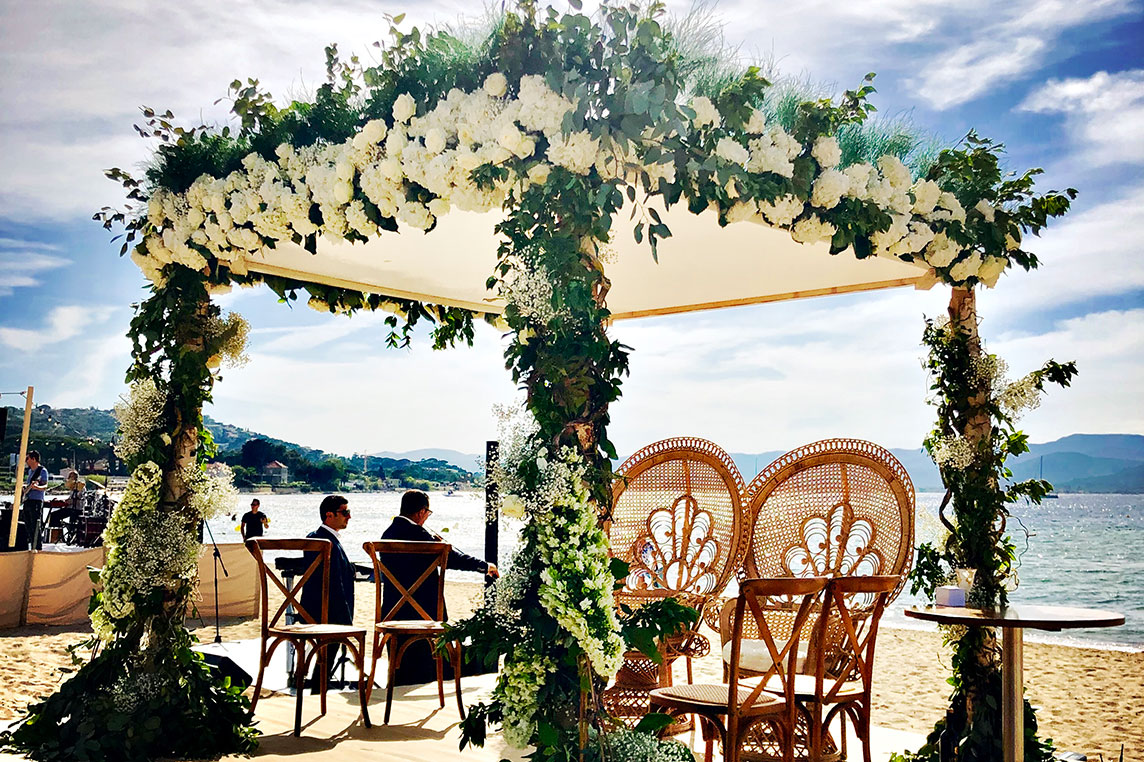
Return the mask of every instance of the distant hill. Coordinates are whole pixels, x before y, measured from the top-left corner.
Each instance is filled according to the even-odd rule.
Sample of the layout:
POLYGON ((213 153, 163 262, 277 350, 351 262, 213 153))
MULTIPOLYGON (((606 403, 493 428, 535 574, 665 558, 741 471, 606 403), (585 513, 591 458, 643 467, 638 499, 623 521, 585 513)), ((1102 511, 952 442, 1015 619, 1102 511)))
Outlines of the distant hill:
MULTIPOLYGON (((1144 436, 1132 434, 1073 434, 1051 442, 1031 445, 1029 452, 1009 462, 1015 482, 1039 477, 1050 481, 1058 492, 1144 493, 1144 436)), ((937 468, 921 448, 914 450, 891 447, 891 452, 903 465, 918 491, 939 491, 943 489, 937 468)), ((758 470, 763 469, 786 451, 769 451, 756 454, 730 453, 748 483, 758 470)))
POLYGON ((478 473, 484 473, 484 455, 465 454, 455 450, 435 448, 424 448, 411 451, 400 452, 384 451, 370 454, 369 458, 387 458, 399 460, 419 461, 429 459, 440 460, 469 472, 478 473))
MULTIPOLYGON (((1016 481, 1042 476, 1053 483, 1056 491, 1144 493, 1144 434, 1073 434, 1051 442, 1031 445, 1030 452, 1010 462, 1016 481)), ((117 427, 111 411, 94 408, 58 408, 42 405, 36 407, 31 426, 33 442, 54 442, 56 449, 71 451, 89 440, 100 443, 109 443, 117 427)), ((295 449, 308 461, 318 463, 333 456, 322 451, 221 422, 207 416, 205 420, 221 452, 239 450, 248 440, 261 439, 295 449)), ((409 451, 381 451, 368 457, 414 462, 436 460, 471 473, 483 473, 483 456, 439 448, 426 448, 409 451)), ((919 492, 942 490, 937 469, 921 449, 895 448, 890 451, 902 462, 919 492)), ((756 453, 730 453, 746 482, 786 451, 780 449, 756 453)), ((5 455, 18 449, 23 407, 8 407, 8 426, 0 448, 5 455)), ((346 460, 360 467, 361 455, 346 460)), ((88 457, 107 457, 94 450, 88 457)))

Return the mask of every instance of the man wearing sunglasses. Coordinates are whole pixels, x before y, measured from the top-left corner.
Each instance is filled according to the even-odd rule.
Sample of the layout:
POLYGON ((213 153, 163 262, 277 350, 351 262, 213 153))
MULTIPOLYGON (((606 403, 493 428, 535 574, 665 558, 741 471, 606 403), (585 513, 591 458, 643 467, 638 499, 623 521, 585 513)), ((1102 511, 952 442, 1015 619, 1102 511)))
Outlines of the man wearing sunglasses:
MULTIPOLYGON (((440 542, 444 539, 423 525, 432 514, 428 495, 418 490, 409 490, 402 496, 400 512, 380 537, 384 540, 440 542)), ((436 679, 435 665, 426 640, 411 643, 401 660, 393 684, 398 685, 425 683, 436 679)), ((500 576, 496 565, 471 556, 453 548, 449 554, 447 569, 452 570, 479 572, 494 579, 500 576)), ((407 588, 411 587, 426 569, 426 561, 416 558, 408 562, 393 563, 390 567, 401 584, 407 588)), ((426 611, 435 611, 437 603, 437 570, 412 595, 426 611)), ((399 602, 401 595, 387 580, 383 584, 383 611, 389 611, 399 602)), ((393 619, 420 619, 419 614, 407 604, 393 619)), ((451 665, 446 661, 446 679, 451 679, 451 665)))
MULTIPOLYGON (((307 538, 329 540, 332 545, 330 558, 328 616, 327 623, 347 625, 352 624, 354 609, 354 570, 340 541, 340 532, 346 529, 351 516, 347 498, 339 495, 329 495, 322 500, 319 510, 322 523, 317 529, 308 534, 307 538)), ((304 583, 300 604, 315 620, 321 615, 322 579, 319 570, 304 583)), ((337 646, 332 646, 327 654, 327 666, 331 674, 335 665, 337 646)), ((303 556, 305 566, 311 563, 316 554, 307 552, 303 556)), ((312 684, 317 691, 318 665, 316 661, 312 684)))

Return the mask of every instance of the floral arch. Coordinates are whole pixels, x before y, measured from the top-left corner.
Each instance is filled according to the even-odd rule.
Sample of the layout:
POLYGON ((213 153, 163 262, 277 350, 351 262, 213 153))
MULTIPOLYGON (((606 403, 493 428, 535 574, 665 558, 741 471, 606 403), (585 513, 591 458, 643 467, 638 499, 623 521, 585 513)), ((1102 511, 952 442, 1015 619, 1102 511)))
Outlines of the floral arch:
MULTIPOLYGON (((617 671, 622 651, 605 540, 597 521, 609 512, 614 448, 607 437, 608 405, 619 398, 629 350, 608 337, 615 248, 630 239, 650 261, 692 217, 705 220, 715 250, 724 236, 760 224, 759 258, 782 241, 791 257, 827 263, 801 288, 775 288, 758 268, 751 295, 689 301, 684 287, 669 304, 630 310, 633 316, 836 291, 910 284, 952 286, 951 323, 926 329, 941 403, 932 447, 968 450, 968 457, 940 462, 954 507, 950 544, 932 557, 978 568, 985 596, 1002 599, 1008 542, 1002 530, 1006 494, 999 480, 1006 454, 1020 451, 1009 412, 996 404, 997 374, 974 373, 983 356, 973 308, 974 287, 992 287, 1006 270, 1038 265, 1023 239, 1066 211, 1075 192, 1034 194, 1034 171, 1006 177, 998 164, 1000 146, 974 136, 928 160, 916 154, 917 141, 879 140, 869 121, 872 76, 837 100, 775 97, 758 69, 714 69, 686 51, 658 7, 605 6, 595 18, 519 1, 474 45, 445 32, 401 32, 392 18, 391 40, 372 67, 327 48, 327 81, 310 101, 278 106, 251 80, 231 84, 237 127, 187 129, 147 108, 141 134, 160 140, 154 162, 142 180, 112 169, 133 203, 126 211, 104 210, 96 218, 127 230, 123 248, 154 285, 131 324, 135 358, 127 377, 150 395, 153 420, 142 427, 120 524, 108 529, 111 552, 93 615, 104 650, 3 740, 41 759, 59 759, 85 743, 92 759, 249 750, 255 742, 246 700, 213 678, 193 656, 183 620, 194 591, 193 566, 175 549, 161 559, 139 542, 139 532, 168 533, 173 550, 188 541, 218 487, 198 475, 214 450, 200 411, 211 396, 219 356, 233 350, 244 324, 223 318, 209 296, 237 285, 266 284, 283 298, 330 312, 389 311, 390 345, 404 345, 418 322, 431 322, 435 347, 473 339, 473 321, 484 319, 512 333, 505 365, 526 392, 531 427, 501 488, 520 497, 527 519, 515 573, 492 606, 458 628, 478 639, 472 653, 504 663, 492 705, 475 707, 465 725, 467 739, 482 741, 486 720, 500 723, 509 742, 541 748, 543 757, 572 758, 605 724, 590 696, 617 671), (431 234, 451 217, 492 221, 489 269, 458 291, 438 287, 455 270, 406 255, 414 276, 389 266, 387 240, 431 234), (129 708, 115 702, 124 685, 147 690, 150 701, 129 708)), ((991 749, 997 717, 984 709, 998 667, 987 634, 964 639, 958 688, 967 735, 991 749)), ((1025 383, 1037 393, 1047 380, 1067 383, 1072 368, 1051 363, 1025 383)))

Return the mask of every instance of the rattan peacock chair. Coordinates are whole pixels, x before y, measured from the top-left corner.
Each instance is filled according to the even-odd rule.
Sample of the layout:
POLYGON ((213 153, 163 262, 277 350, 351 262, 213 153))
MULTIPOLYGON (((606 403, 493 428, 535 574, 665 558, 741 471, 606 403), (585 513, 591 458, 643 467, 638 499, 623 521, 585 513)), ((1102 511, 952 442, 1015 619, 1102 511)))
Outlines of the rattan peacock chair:
MULTIPOLYGON (((635 607, 669 595, 700 609, 719 596, 734 573, 746 539, 742 476, 728 454, 711 442, 695 438, 673 438, 651 444, 630 457, 620 468, 613 486, 613 511, 606 526, 612 555, 631 565, 623 590, 616 593, 617 604, 635 607)), ((614 684, 604 692, 605 709, 615 718, 633 723, 648 711, 650 690, 672 684, 671 664, 682 656, 686 660, 688 683, 692 680, 692 659, 706 655, 711 648, 708 639, 693 629, 665 644, 665 661, 659 666, 638 652, 628 652, 614 684)))
MULTIPOLYGON (((763 577, 841 577, 893 575, 899 580, 891 593, 880 605, 888 605, 902 590, 913 561, 915 494, 911 480, 901 463, 884 448, 866 441, 851 439, 829 439, 801 446, 770 463, 747 487, 749 525, 745 557, 737 573, 740 579, 763 577)), ((845 634, 839 627, 829 627, 822 636, 826 659, 848 665, 845 634)), ((860 593, 852 598, 849 605, 856 627, 864 627, 880 596, 860 593)), ((764 751, 768 745, 760 738, 757 746, 744 752, 747 758, 768 759, 772 756, 764 751)), ((824 740, 823 759, 833 758, 840 750, 829 735, 824 740)), ((801 717, 795 743, 808 741, 808 716, 801 717)), ((722 645, 726 651, 728 635, 725 627, 720 628, 722 645)), ((709 624, 719 606, 711 605, 706 613, 709 624)))

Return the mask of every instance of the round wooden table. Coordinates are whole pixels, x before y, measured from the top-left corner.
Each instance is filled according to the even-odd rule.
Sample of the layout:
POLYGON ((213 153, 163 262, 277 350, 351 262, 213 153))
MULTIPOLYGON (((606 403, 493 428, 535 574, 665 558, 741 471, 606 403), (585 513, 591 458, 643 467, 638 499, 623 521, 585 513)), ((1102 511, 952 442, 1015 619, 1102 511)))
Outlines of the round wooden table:
POLYGON ((1051 606, 1021 605, 1004 607, 999 610, 988 610, 958 607, 931 606, 907 608, 904 613, 908 617, 942 624, 1001 628, 1003 632, 1002 657, 1002 736, 1004 743, 1004 762, 1024 762, 1023 630, 1027 628, 1050 631, 1069 629, 1121 626, 1125 623, 1124 615, 1115 612, 1091 609, 1051 606))

